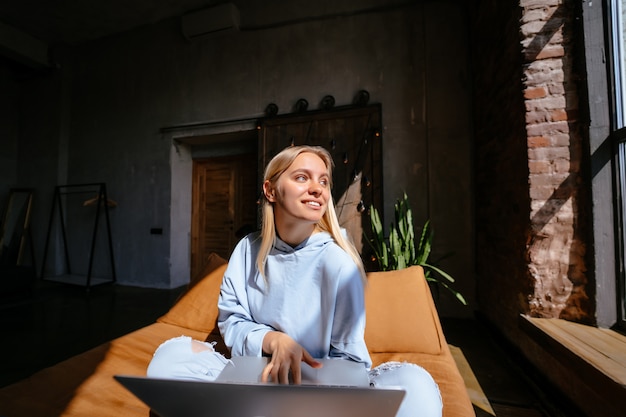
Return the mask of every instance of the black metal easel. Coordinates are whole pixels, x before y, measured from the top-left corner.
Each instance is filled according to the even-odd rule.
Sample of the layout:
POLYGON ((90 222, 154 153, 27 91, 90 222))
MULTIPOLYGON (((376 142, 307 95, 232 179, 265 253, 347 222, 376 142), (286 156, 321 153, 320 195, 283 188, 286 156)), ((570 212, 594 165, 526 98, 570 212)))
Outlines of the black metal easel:
POLYGON ((71 284, 84 285, 88 289, 94 285, 115 282, 116 278, 114 261, 112 240, 109 215, 109 202, 105 183, 92 183, 88 184, 60 185, 55 187, 54 197, 50 217, 42 263, 41 278, 48 280, 71 284), (71 267, 67 238, 62 196, 69 194, 92 194, 97 193, 97 196, 91 200, 96 206, 96 211, 93 232, 91 238, 91 244, 87 271, 86 276, 74 274, 71 267), (49 247, 49 243, 54 221, 55 213, 57 206, 59 211, 60 225, 64 248, 65 265, 67 273, 65 274, 45 277, 45 273, 46 261, 49 247), (92 277, 93 264, 97 234, 101 212, 101 208, 103 208, 105 217, 109 252, 110 258, 111 276, 109 279, 92 277))

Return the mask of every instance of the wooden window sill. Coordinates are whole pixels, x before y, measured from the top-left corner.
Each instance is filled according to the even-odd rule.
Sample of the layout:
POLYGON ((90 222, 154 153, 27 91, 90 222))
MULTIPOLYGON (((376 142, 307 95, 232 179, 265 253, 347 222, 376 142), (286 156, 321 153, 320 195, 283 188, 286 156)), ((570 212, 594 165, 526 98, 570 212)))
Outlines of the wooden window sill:
POLYGON ((560 362, 568 369, 572 370, 587 386, 591 387, 607 401, 626 410, 626 336, 612 330, 575 323, 560 319, 548 318, 537 318, 521 315, 520 325, 544 351, 560 362))

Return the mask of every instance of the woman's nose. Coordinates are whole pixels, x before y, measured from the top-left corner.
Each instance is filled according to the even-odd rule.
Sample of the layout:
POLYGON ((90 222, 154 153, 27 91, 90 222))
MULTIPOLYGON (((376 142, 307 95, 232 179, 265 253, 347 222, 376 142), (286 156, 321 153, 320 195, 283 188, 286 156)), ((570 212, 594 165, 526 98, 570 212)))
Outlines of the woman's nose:
POLYGON ((321 184, 314 182, 313 181, 309 189, 309 191, 310 193, 317 196, 317 195, 321 194, 322 190, 321 184))

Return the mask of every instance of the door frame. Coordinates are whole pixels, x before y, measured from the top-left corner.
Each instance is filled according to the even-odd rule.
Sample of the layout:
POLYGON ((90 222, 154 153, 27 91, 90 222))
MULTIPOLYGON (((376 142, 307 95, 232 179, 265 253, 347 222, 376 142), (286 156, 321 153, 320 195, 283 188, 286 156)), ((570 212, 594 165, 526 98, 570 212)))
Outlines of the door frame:
POLYGON ((187 284, 190 280, 191 250, 192 162, 194 157, 210 156, 212 151, 215 156, 239 153, 247 153, 246 149, 253 147, 256 152, 257 122, 258 118, 242 120, 171 127, 161 129, 163 140, 170 142, 170 167, 171 171, 170 194, 169 253, 170 257, 169 288, 176 288, 187 284), (246 143, 248 139, 254 137, 255 142, 251 145, 246 143))

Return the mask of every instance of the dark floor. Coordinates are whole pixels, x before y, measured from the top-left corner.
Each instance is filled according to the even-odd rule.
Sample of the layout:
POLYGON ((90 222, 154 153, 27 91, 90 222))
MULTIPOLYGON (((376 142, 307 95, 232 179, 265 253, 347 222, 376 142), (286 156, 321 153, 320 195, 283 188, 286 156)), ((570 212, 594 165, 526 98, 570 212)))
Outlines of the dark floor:
MULTIPOLYGON (((13 383, 39 370, 114 338, 151 323, 169 308, 180 294, 180 290, 160 290, 110 285, 95 286, 88 293, 84 288, 40 281, 29 291, 0 292, 0 326, 4 335, 0 344, 0 387, 13 383)), ((460 319, 442 319, 444 331, 449 343, 461 348, 498 417, 581 417, 578 412, 567 407, 567 403, 547 387, 541 377, 534 372, 480 320, 460 319)), ((476 408, 477 417, 490 416, 485 412, 476 408)))

